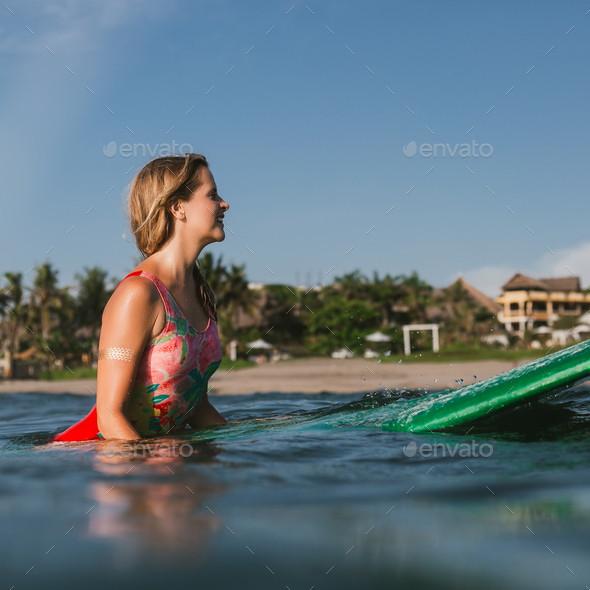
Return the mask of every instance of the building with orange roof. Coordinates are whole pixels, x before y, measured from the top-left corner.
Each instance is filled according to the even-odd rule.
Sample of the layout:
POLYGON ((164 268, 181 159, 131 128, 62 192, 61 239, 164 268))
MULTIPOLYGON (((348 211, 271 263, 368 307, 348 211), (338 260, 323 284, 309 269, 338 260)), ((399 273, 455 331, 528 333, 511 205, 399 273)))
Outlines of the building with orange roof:
POLYGON ((530 330, 542 326, 550 326, 562 316, 579 316, 590 311, 590 292, 582 291, 579 277, 575 276, 560 278, 535 279, 517 272, 507 283, 502 286, 502 295, 495 300, 502 308, 498 315, 499 322, 503 323, 507 332, 523 336, 526 328, 530 330))

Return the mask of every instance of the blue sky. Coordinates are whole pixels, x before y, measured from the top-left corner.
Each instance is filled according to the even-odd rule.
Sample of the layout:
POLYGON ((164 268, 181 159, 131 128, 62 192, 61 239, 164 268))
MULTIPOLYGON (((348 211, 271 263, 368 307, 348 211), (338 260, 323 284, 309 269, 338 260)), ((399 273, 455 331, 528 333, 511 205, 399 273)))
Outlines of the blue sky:
POLYGON ((590 284, 590 239, 588 229, 589 82, 587 60, 590 47, 590 7, 580 2, 439 2, 313 1, 306 4, 278 1, 71 1, 12 0, 0 15, 1 189, 0 271, 26 271, 47 259, 60 269, 60 282, 67 285, 84 266, 100 265, 119 278, 133 268, 136 251, 125 229, 124 195, 129 182, 149 157, 122 157, 121 144, 187 144, 207 157, 221 195, 228 201, 226 241, 206 248, 229 262, 245 263, 250 281, 328 283, 336 275, 358 269, 369 275, 417 272, 434 286, 446 286, 459 274, 492 296, 515 271, 541 276, 580 275, 585 286, 590 284), (491 144, 491 157, 405 156, 402 150, 409 143, 491 144), (117 154, 108 159, 102 149, 115 141, 117 154))

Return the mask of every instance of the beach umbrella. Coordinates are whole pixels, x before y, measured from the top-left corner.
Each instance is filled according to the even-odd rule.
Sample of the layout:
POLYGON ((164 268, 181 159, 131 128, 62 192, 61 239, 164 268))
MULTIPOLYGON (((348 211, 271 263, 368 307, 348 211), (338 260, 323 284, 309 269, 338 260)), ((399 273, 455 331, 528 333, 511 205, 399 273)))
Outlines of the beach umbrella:
POLYGON ((388 342, 392 340, 389 336, 386 335, 381 332, 375 332, 365 337, 365 340, 372 342, 388 342))
POLYGON ((341 348, 331 353, 331 357, 334 358, 338 358, 342 359, 346 358, 350 358, 354 356, 352 352, 349 349, 345 348, 341 348))
POLYGON ((247 346, 252 349, 273 349, 274 347, 273 345, 261 339, 259 339, 252 342, 247 343, 247 346))
POLYGON ((538 334, 548 334, 552 333, 552 329, 546 326, 541 326, 533 330, 533 333, 538 334))
POLYGON ((590 325, 583 323, 576 326, 574 327, 572 331, 576 333, 585 332, 589 332, 590 330, 590 325))

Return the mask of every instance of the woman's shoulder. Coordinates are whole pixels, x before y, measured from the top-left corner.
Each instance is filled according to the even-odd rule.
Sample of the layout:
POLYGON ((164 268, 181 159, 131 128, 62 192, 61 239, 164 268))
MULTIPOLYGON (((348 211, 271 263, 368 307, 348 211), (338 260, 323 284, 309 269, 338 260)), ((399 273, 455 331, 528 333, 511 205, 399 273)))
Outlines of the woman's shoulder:
POLYGON ((133 315, 149 313, 162 304, 158 290, 155 284, 149 278, 142 276, 136 275, 127 277, 119 283, 109 300, 104 311, 106 315, 133 312, 133 315))
MULTIPOLYGON (((120 282, 107 303, 102 316, 102 325, 101 338, 105 337, 105 342, 126 342, 131 344, 126 347, 138 350, 145 345, 147 341, 161 333, 166 325, 166 311, 156 287, 149 279, 141 276, 129 276, 120 282)), ((112 346, 121 346, 121 344, 116 344, 112 346)))

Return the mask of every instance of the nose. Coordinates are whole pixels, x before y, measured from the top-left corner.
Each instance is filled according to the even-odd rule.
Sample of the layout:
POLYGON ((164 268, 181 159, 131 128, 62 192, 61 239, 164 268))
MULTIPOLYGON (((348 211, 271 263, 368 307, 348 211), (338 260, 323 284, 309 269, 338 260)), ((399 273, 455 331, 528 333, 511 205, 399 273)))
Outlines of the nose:
POLYGON ((226 212, 229 208, 229 205, 225 200, 221 199, 221 206, 226 212))

